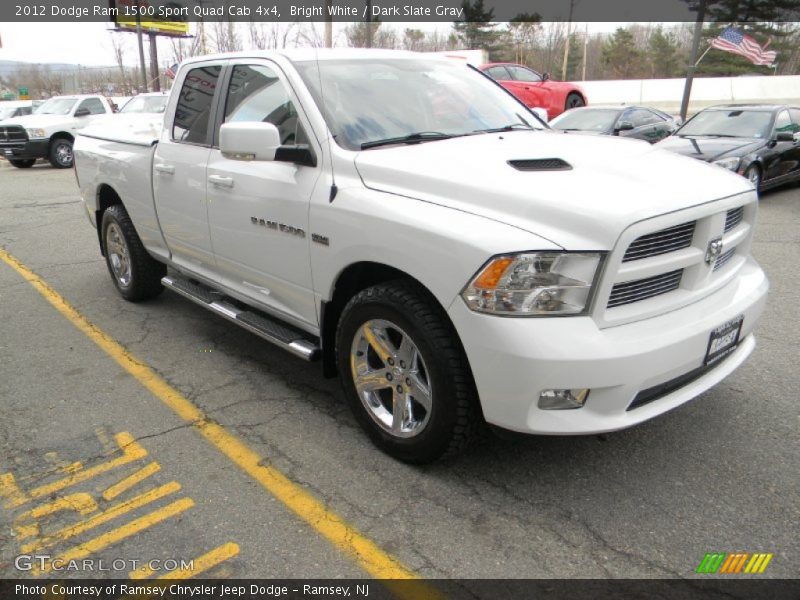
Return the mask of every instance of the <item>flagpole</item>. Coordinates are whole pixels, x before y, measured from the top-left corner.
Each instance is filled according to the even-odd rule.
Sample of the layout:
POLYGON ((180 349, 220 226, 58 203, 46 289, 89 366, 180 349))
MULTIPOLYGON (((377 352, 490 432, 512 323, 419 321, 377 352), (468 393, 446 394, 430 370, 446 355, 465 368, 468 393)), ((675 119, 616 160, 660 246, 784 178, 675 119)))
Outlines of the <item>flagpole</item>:
POLYGON ((697 7, 697 13, 690 58, 688 65, 680 114, 682 121, 685 121, 687 114, 695 68, 696 68, 695 61, 700 43, 705 15, 706 5, 706 0, 699 0, 697 7))
POLYGON ((694 66, 696 68, 707 54, 710 50, 712 47, 710 44, 701 56, 697 61, 694 66))

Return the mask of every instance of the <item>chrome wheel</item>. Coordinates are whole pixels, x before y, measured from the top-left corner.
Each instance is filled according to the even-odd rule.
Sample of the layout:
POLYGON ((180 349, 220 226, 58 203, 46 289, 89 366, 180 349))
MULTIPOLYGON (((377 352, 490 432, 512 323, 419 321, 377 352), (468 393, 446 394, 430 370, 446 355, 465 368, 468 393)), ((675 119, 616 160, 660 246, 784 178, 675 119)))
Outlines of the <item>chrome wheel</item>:
POLYGON ((129 251, 125 240, 117 224, 112 222, 106 229, 106 250, 110 266, 116 279, 120 286, 125 287, 129 287, 132 277, 129 251))
POLYGON ((760 185, 760 170, 756 167, 749 167, 746 173, 746 176, 750 182, 754 185, 757 191, 760 185))
POLYGON ((432 404, 432 393, 428 369, 415 343, 401 328, 387 320, 375 319, 366 322, 356 331, 351 348, 351 372, 357 393, 368 414, 381 428, 397 437, 410 438, 420 434, 429 422, 432 404))
POLYGON ((60 142, 55 149, 55 157, 58 163, 62 166, 68 167, 72 165, 73 157, 72 145, 67 142, 60 142))

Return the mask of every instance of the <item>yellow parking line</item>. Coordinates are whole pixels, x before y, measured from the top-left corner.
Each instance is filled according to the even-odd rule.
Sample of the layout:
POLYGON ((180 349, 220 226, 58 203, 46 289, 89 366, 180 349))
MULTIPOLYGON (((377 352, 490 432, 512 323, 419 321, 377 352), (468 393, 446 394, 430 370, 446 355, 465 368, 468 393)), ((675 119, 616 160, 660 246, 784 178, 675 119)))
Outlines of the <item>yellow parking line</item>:
POLYGON ((227 543, 201 556, 194 560, 194 569, 187 569, 175 570, 159 577, 156 579, 187 579, 200 574, 225 561, 238 555, 239 553, 239 546, 235 543, 227 543))
MULTIPOLYGON (((36 274, 14 257, 0 248, 0 259, 22 276, 58 311, 152 393, 184 420, 194 425, 207 440, 305 522, 351 558, 373 577, 391 579, 418 579, 419 577, 397 559, 382 550, 372 541, 346 522, 303 488, 293 482, 275 467, 262 464, 262 458, 237 437, 209 419, 205 414, 150 368, 82 315, 36 274)), ((439 596, 427 583, 394 590, 397 595, 418 598, 422 595, 431 598, 439 596)))
POLYGON ((104 549, 126 538, 155 525, 196 505, 191 498, 183 498, 126 524, 70 549, 48 562, 41 571, 37 568, 32 571, 35 576, 51 570, 54 564, 66 564, 74 560, 79 560, 104 549))
POLYGON ((153 462, 108 488, 103 492, 102 497, 106 500, 111 500, 117 497, 151 475, 154 474, 160 470, 160 466, 157 462, 153 462))
POLYGON ((69 539, 150 503, 179 491, 181 487, 179 483, 173 481, 160 487, 151 490, 112 507, 105 511, 99 513, 84 521, 78 522, 36 541, 22 545, 21 549, 23 553, 30 553, 69 539))

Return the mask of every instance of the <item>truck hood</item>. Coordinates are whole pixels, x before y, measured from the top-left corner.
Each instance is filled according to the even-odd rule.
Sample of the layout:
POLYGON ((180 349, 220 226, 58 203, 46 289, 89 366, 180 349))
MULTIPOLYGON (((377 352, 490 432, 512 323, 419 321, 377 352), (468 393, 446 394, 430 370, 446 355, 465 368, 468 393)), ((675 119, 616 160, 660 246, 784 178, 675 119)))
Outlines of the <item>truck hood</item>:
POLYGON ((659 148, 675 152, 701 160, 712 161, 725 156, 732 156, 741 157, 764 146, 766 142, 762 139, 744 138, 730 138, 715 136, 671 136, 658 143, 659 148))
POLYGON ((726 170, 675 154, 655 149, 649 143, 604 136, 574 136, 545 131, 518 131, 509 133, 477 135, 419 144, 378 148, 359 153, 354 162, 365 186, 372 189, 411 197, 479 215, 529 231, 569 250, 606 250, 612 248, 622 231, 635 222, 752 190, 752 186, 743 178, 726 170), (556 158, 565 161, 570 168, 563 170, 520 170, 510 165, 508 161, 556 158))
POLYGON ((73 122, 74 118, 68 115, 34 114, 11 118, 4 121, 5 125, 20 125, 26 128, 34 128, 51 129, 59 127, 65 124, 69 124, 73 122))

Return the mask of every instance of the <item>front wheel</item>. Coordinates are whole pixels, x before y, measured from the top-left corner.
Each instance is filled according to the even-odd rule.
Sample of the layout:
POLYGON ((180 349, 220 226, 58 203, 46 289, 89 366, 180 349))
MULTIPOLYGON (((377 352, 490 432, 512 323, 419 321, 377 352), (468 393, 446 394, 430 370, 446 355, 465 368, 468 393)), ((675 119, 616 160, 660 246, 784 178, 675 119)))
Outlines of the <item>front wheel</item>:
POLYGON ((30 168, 36 163, 35 159, 22 159, 18 160, 8 160, 12 165, 17 168, 24 169, 30 168))
POLYGON ((755 186, 756 191, 760 191, 761 179, 761 170, 759 166, 755 164, 748 167, 743 175, 755 186))
POLYGON ((424 464, 463 450, 478 431, 481 420, 476 391, 463 349, 452 326, 441 308, 427 292, 408 282, 398 281, 367 288, 352 298, 343 311, 336 335, 337 365, 347 400, 358 422, 378 447, 399 460, 415 464, 424 464))
POLYGON ((68 168, 72 167, 73 161, 73 143, 68 139, 63 137, 54 139, 51 144, 49 154, 49 160, 52 166, 56 168, 68 168))
POLYGON ((145 249, 123 205, 113 205, 103 213, 101 225, 102 240, 108 269, 119 292, 127 300, 136 302, 156 297, 164 290, 160 280, 166 273, 166 267, 152 258, 145 249))
POLYGON ((574 92, 567 95, 565 106, 565 110, 569 110, 573 108, 582 107, 586 104, 583 98, 580 94, 574 92))

